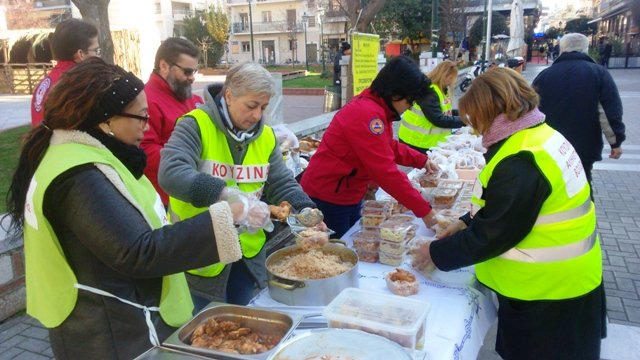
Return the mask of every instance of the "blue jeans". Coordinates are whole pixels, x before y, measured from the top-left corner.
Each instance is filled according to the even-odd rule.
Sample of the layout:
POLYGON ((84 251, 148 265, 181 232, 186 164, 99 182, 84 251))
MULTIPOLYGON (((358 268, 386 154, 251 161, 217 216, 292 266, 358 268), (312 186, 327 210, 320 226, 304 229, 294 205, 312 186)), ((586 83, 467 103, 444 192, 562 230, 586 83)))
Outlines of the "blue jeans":
POLYGON ((360 213, 362 201, 354 205, 338 205, 323 201, 315 198, 311 198, 315 203, 318 209, 322 211, 324 215, 324 221, 328 228, 336 232, 332 237, 339 238, 347 232, 361 217, 360 213))
POLYGON ((243 305, 247 305, 254 296, 256 287, 256 280, 249 270, 244 260, 234 262, 231 266, 231 271, 226 288, 226 302, 230 304, 243 305))

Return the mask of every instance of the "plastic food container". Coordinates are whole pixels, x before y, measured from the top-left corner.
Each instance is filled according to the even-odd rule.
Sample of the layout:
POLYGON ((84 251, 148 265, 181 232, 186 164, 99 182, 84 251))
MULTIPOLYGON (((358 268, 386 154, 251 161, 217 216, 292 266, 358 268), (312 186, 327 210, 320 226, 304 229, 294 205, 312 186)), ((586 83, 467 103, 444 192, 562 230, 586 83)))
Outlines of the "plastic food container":
POLYGON ((355 249, 356 252, 358 256, 359 261, 371 263, 375 263, 379 261, 379 255, 378 251, 370 251, 359 249, 355 249))
POLYGON ((363 213, 361 220, 362 227, 376 227, 378 226, 385 220, 387 215, 371 214, 365 214, 363 213))
POLYGON ((410 222, 401 221, 395 220, 385 220, 380 226, 380 236, 382 240, 385 240, 399 243, 411 238, 415 235, 417 227, 418 226, 410 222))
POLYGON ((401 265, 403 260, 403 254, 388 253, 384 251, 380 250, 379 253, 379 261, 380 263, 396 267, 401 265))
POLYGON ((372 252, 377 252, 379 248, 380 244, 380 238, 379 233, 373 232, 361 231, 357 231, 352 235, 353 245, 352 247, 357 250, 362 250, 372 252))
POLYGON ((430 305, 425 302, 373 291, 354 288, 346 288, 323 310, 323 315, 327 319, 330 328, 341 328, 356 329, 382 336, 405 347, 415 349, 422 349, 424 345, 425 324, 430 305))

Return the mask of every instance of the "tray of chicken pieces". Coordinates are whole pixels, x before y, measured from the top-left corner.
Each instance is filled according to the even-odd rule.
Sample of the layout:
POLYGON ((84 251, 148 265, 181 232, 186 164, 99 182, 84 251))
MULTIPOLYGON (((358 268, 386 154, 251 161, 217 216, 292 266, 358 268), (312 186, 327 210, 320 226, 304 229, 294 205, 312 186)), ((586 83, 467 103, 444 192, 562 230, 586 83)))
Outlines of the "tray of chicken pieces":
POLYGON ((267 359, 275 347, 288 338, 301 320, 301 316, 264 309, 225 304, 221 304, 206 309, 200 312, 190 321, 165 340, 164 346, 215 359, 267 359))

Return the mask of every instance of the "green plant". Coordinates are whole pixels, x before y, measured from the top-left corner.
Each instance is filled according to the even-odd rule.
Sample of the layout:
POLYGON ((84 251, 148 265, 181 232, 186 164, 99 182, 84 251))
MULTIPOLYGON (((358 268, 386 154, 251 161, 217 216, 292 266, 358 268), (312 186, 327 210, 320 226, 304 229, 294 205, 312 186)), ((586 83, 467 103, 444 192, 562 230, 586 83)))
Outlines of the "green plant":
POLYGON ((31 128, 31 126, 24 126, 0 132, 0 153, 3 154, 0 158, 0 193, 1 197, 0 206, 0 214, 6 213, 6 197, 12 178, 14 172, 17 166, 21 148, 22 140, 24 136, 31 128))
POLYGON ((597 63, 600 63, 600 56, 599 51, 597 47, 589 47, 588 51, 588 55, 597 63))
POLYGON ((617 57, 615 56, 622 57, 620 56, 625 56, 625 52, 624 49, 625 45, 623 41, 619 39, 613 39, 612 41, 611 39, 612 51, 612 56, 617 57))

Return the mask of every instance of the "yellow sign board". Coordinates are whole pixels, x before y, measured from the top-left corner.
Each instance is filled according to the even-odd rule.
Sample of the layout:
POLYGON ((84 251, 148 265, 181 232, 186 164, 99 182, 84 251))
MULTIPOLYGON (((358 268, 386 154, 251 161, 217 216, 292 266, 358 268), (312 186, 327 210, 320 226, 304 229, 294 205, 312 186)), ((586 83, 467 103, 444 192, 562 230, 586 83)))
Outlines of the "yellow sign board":
POLYGON ((352 67, 354 90, 354 96, 358 94, 371 85, 371 84, 378 72, 379 35, 360 33, 352 33, 352 67))

